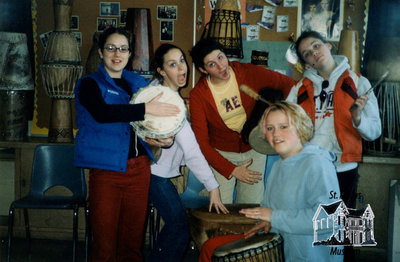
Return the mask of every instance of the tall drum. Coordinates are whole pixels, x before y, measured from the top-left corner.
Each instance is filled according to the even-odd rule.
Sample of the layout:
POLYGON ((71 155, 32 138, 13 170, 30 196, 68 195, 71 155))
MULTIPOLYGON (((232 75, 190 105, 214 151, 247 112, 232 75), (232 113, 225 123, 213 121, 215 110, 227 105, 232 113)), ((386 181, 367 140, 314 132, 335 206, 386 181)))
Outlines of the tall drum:
POLYGON ((40 67, 44 86, 47 94, 52 100, 52 105, 50 117, 49 132, 49 142, 55 142, 68 143, 73 142, 73 129, 71 107, 71 101, 74 97, 74 86, 77 79, 82 75, 83 68, 80 64, 82 59, 79 52, 78 43, 74 35, 69 31, 69 27, 73 0, 53 0, 55 23, 55 30, 49 34, 49 42, 46 48, 43 63, 40 67))
POLYGON ((33 101, 34 85, 31 69, 26 35, 22 33, 6 32, 0 32, 0 140, 13 141, 21 141, 26 137, 28 129, 28 118, 30 112, 31 100, 33 101))

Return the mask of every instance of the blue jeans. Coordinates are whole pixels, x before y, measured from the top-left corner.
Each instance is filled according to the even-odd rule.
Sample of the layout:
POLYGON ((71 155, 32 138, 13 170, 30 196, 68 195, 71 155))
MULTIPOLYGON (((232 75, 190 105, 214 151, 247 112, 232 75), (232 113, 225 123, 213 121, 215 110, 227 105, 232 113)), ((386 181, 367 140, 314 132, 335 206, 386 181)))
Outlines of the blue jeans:
POLYGON ((188 219, 185 208, 183 206, 175 187, 169 179, 160 177, 155 175, 151 175, 151 178, 149 194, 149 201, 151 201, 161 216, 165 223, 159 235, 154 247, 149 256, 149 261, 161 261, 165 262, 170 261, 181 261, 188 245, 190 238, 188 219))

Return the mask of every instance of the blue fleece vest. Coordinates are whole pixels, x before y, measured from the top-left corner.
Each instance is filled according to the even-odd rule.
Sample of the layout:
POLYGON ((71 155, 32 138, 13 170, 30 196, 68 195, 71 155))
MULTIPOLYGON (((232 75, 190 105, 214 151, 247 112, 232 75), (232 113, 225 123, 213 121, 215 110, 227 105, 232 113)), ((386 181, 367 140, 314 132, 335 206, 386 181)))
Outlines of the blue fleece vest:
MULTIPOLYGON (((115 84, 114 80, 109 76, 102 63, 98 66, 98 71, 90 75, 83 77, 76 82, 75 89, 76 123, 79 130, 78 131, 75 140, 75 166, 89 168, 105 169, 120 172, 126 172, 130 141, 130 126, 129 122, 102 123, 97 122, 79 101, 79 90, 82 79, 89 77, 96 81, 100 89, 106 104, 129 104, 130 97, 127 92, 115 84)), ((147 81, 142 77, 129 71, 124 70, 121 77, 127 81, 132 90, 132 93, 136 93, 138 89, 147 85, 147 81)), ((150 158, 154 160, 154 158, 149 147, 145 142, 138 138, 146 150, 150 158)))

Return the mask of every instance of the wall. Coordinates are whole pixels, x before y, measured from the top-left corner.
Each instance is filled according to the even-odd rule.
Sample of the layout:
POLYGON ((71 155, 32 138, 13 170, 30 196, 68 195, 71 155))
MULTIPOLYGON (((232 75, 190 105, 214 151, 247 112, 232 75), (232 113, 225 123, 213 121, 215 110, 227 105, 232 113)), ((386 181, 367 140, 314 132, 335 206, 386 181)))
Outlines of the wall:
MULTIPOLYGON (((148 0, 144 1, 138 0, 120 0, 120 9, 137 8, 150 8, 151 18, 153 44, 154 50, 160 43, 160 20, 157 20, 157 5, 174 5, 178 7, 177 18, 174 22, 174 39, 172 43, 177 45, 183 49, 188 57, 188 50, 192 47, 193 39, 193 4, 192 0, 186 1, 173 0, 163 1, 148 0)), ((36 91, 36 107, 35 118, 31 126, 31 133, 38 134, 47 135, 47 129, 50 116, 51 106, 51 99, 47 96, 43 87, 40 71, 38 68, 43 62, 44 48, 38 36, 54 29, 54 16, 52 0, 37 0, 37 33, 36 37, 38 42, 37 49, 37 61, 38 83, 36 91)), ((92 37, 97 28, 97 18, 99 17, 100 1, 96 0, 73 1, 72 16, 79 16, 79 30, 72 30, 72 32, 82 32, 82 45, 80 48, 80 52, 82 60, 82 65, 85 66, 89 51, 92 45, 92 37)), ((190 86, 182 90, 182 95, 186 97, 191 88, 191 82, 190 86)), ((117 17, 118 24, 119 26, 119 18, 117 17)))
MULTIPOLYGON (((157 5, 176 5, 178 8, 178 16, 174 23, 174 40, 172 43, 181 46, 190 62, 189 51, 193 44, 193 34, 198 41, 205 26, 205 11, 209 0, 166 0, 162 1, 152 0, 140 1, 142 0, 120 0, 120 9, 135 8, 150 8, 152 17, 151 21, 153 30, 153 45, 155 49, 160 43, 160 20, 157 20, 156 15, 157 5), (194 30, 193 17, 202 21, 199 27, 194 30)), ((47 130, 51 109, 51 99, 47 96, 43 87, 39 69, 38 68, 42 61, 44 49, 40 41, 39 36, 54 29, 54 17, 53 13, 52 0, 31 0, 37 3, 37 21, 36 28, 37 52, 36 71, 38 77, 36 91, 36 110, 31 126, 31 133, 36 134, 47 135, 47 130)), ((260 29, 260 40, 253 42, 244 41, 244 52, 245 56, 242 61, 249 62, 252 49, 263 49, 270 52, 270 68, 284 70, 291 75, 291 69, 284 59, 284 53, 289 45, 289 37, 291 33, 297 35, 297 7, 285 7, 281 6, 276 8, 276 15, 289 15, 289 32, 278 33, 274 30, 260 29)), ((82 65, 86 65, 86 61, 90 49, 92 45, 92 36, 96 29, 97 18, 99 17, 99 0, 93 0, 79 1, 75 0, 73 3, 72 14, 79 16, 79 30, 72 31, 82 33, 82 45, 80 49, 82 60, 82 65)), ((344 3, 344 17, 352 17, 352 29, 359 31, 360 38, 360 42, 363 43, 363 34, 365 1, 359 0, 342 0, 344 3), (354 11, 349 5, 350 1, 354 3, 354 11)), ((254 24, 260 19, 261 13, 259 12, 250 13, 245 11, 246 24, 254 24)), ((250 5, 258 4, 262 6, 267 5, 271 5, 262 0, 241 0, 241 3, 246 3, 250 5)), ((192 86, 192 81, 190 81, 189 86, 181 91, 182 96, 187 98, 192 86)), ((194 83, 198 80, 200 74, 196 71, 194 75, 194 83)), ((243 37, 247 34, 243 26, 242 33, 243 37)), ((191 63, 189 63, 191 68, 191 75, 194 72, 191 63)))

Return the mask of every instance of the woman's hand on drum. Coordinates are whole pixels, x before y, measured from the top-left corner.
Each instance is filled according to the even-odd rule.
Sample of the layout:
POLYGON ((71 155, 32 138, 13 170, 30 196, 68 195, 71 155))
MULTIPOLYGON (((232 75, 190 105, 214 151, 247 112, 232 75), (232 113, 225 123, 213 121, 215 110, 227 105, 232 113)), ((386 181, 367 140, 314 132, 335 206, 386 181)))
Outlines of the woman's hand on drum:
POLYGON ((246 183, 251 184, 258 183, 258 181, 262 179, 261 174, 260 172, 254 171, 247 169, 252 163, 253 160, 251 158, 249 161, 241 165, 236 167, 233 171, 231 175, 233 176, 240 181, 246 183))
POLYGON ((151 145, 159 147, 168 147, 172 146, 172 145, 174 141, 174 136, 170 136, 172 137, 161 139, 162 138, 156 139, 146 137, 146 142, 151 145))
POLYGON ((213 212, 212 211, 213 206, 219 215, 221 211, 224 215, 225 214, 229 213, 229 211, 224 205, 221 200, 220 196, 220 192, 218 188, 218 187, 209 192, 210 193, 210 197, 209 212, 213 212))
POLYGON ((266 221, 270 222, 271 221, 272 209, 267 207, 258 207, 254 208, 248 208, 242 209, 238 212, 249 218, 266 221))
POLYGON ((145 113, 147 114, 151 114, 157 116, 174 116, 178 114, 179 114, 180 110, 178 106, 172 104, 160 102, 158 100, 162 97, 163 93, 161 91, 161 93, 145 104, 145 113))
POLYGON ((244 236, 246 239, 254 235, 259 232, 263 231, 266 235, 269 231, 271 226, 270 222, 264 221, 262 221, 258 223, 252 228, 246 232, 244 232, 244 236))

